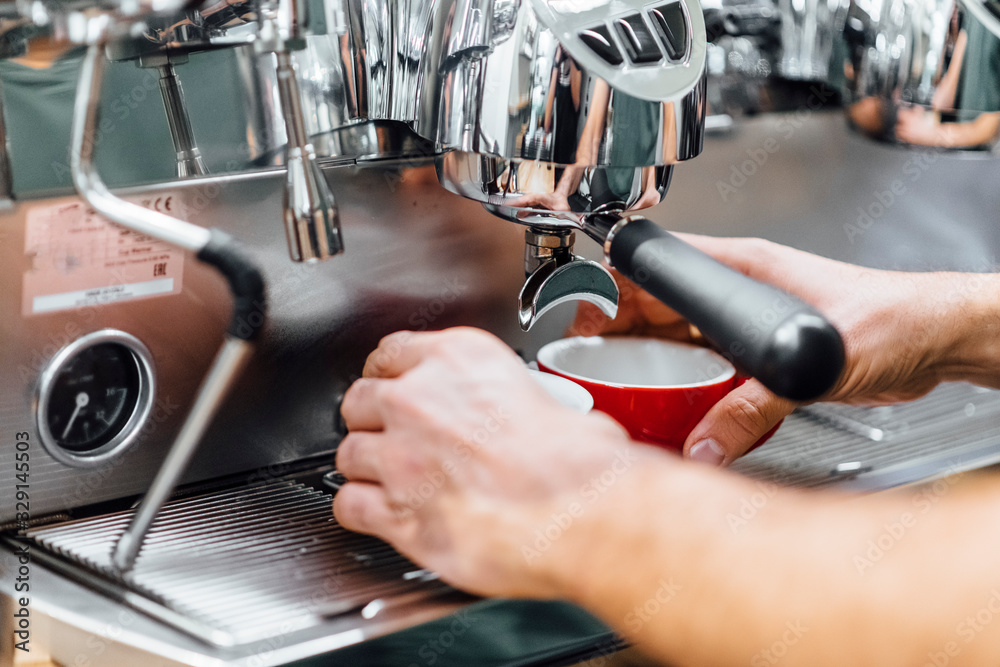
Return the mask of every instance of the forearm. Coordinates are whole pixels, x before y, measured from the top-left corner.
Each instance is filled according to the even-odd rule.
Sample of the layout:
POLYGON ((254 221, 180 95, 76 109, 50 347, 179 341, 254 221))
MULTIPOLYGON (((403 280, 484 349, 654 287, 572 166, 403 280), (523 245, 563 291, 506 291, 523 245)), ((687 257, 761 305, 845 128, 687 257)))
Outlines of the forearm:
MULTIPOLYGON (((1000 653, 1000 613, 995 625, 983 624, 970 640, 964 621, 989 603, 994 587, 1000 585, 1000 540, 991 529, 1000 506, 1000 495, 994 486, 960 490, 949 485, 933 495, 852 498, 784 490, 662 458, 650 461, 609 492, 572 538, 585 555, 564 573, 569 597, 592 611, 653 656, 673 664, 719 665, 828 664, 920 665, 928 661, 928 653, 949 649, 961 655, 948 664, 996 661, 1000 653)), ((1000 594, 993 604, 1000 611, 1000 594)))
POLYGON ((937 130, 926 145, 948 147, 971 147, 989 144, 995 139, 998 125, 996 113, 983 113, 973 121, 949 123, 941 123, 937 126, 937 130))

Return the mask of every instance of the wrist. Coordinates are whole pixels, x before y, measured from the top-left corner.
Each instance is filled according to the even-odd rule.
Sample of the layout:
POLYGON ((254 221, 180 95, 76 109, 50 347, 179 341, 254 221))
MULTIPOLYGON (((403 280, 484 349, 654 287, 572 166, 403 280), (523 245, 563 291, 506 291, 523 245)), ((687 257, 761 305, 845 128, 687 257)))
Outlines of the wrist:
MULTIPOLYGON (((624 555, 635 552, 630 544, 634 525, 650 512, 660 494, 652 494, 650 480, 658 478, 661 483, 671 478, 664 468, 677 464, 670 455, 623 438, 614 448, 614 453, 600 471, 595 470, 559 508, 564 524, 571 522, 571 526, 551 541, 552 547, 544 564, 544 580, 554 596, 592 610, 600 608, 600 599, 607 590, 606 586, 620 582, 624 555)), ((550 527, 558 522, 553 514, 545 523, 550 527)), ((556 537, 554 529, 546 538, 556 537)), ((645 530, 655 531, 650 523, 645 530)))
POLYGON ((627 456, 618 460, 630 462, 627 470, 621 470, 613 477, 606 473, 589 481, 581 496, 591 498, 572 531, 568 531, 556 559, 554 578, 558 583, 559 596, 600 616, 621 631, 621 621, 633 608, 636 600, 650 596, 665 583, 684 578, 685 560, 704 546, 702 517, 714 513, 715 501, 734 498, 733 494, 744 486, 737 482, 734 489, 726 487, 735 480, 721 477, 716 470, 702 469, 652 446, 630 443, 627 456), (706 493, 713 497, 713 503, 704 503, 706 493), (619 608, 615 603, 625 601, 629 604, 619 608), (655 560, 655 567, 649 568, 650 560, 655 560))
POLYGON ((940 331, 935 347, 935 371, 939 381, 966 381, 1000 388, 1000 274, 935 274, 942 278, 936 297, 938 307, 927 315, 935 320, 940 331))

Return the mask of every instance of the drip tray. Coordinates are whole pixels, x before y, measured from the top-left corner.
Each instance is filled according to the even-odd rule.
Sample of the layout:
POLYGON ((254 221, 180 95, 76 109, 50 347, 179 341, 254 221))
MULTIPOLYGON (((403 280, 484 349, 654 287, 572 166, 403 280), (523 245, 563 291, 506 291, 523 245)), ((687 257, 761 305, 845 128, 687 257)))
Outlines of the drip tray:
POLYGON ((27 531, 24 537, 33 544, 33 556, 50 555, 46 563, 93 587, 214 646, 231 647, 314 628, 339 615, 354 614, 362 620, 375 618, 385 610, 459 594, 379 540, 342 529, 331 515, 332 495, 293 481, 275 481, 257 486, 186 497, 167 504, 151 530, 133 570, 121 577, 110 563, 111 550, 132 516, 132 510, 60 523, 27 531))

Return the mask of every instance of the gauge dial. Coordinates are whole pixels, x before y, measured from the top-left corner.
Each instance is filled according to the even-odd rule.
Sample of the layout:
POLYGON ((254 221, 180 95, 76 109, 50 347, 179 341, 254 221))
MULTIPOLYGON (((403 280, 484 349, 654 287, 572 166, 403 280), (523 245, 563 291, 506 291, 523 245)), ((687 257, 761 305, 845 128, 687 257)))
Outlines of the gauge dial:
POLYGON ((104 454, 132 440, 149 410, 151 399, 152 367, 148 352, 137 339, 122 332, 102 331, 85 337, 64 348, 54 359, 44 374, 39 399, 39 428, 42 442, 55 457, 66 462, 67 457, 73 460, 104 454))
POLYGON ((139 372, 135 358, 129 349, 117 343, 106 343, 87 348, 76 355, 63 366, 53 382, 48 405, 48 425, 57 445, 74 452, 88 452, 104 446, 120 433, 138 404, 140 387, 139 372))

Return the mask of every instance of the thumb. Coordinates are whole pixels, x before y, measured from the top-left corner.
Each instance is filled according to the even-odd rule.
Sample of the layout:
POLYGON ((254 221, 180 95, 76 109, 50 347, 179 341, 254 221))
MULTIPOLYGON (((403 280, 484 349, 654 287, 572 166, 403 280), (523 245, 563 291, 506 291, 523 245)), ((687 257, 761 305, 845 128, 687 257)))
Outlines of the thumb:
POLYGON ((754 379, 750 379, 732 391, 712 407, 687 438, 684 448, 684 457, 718 466, 729 464, 749 450, 797 406, 794 402, 778 397, 754 379))

